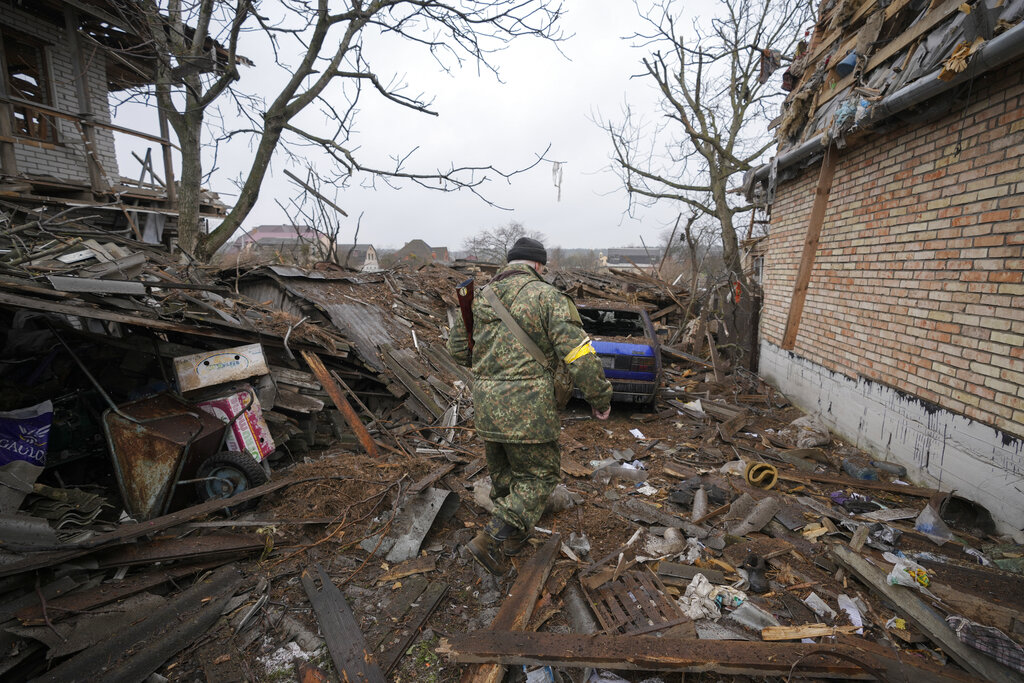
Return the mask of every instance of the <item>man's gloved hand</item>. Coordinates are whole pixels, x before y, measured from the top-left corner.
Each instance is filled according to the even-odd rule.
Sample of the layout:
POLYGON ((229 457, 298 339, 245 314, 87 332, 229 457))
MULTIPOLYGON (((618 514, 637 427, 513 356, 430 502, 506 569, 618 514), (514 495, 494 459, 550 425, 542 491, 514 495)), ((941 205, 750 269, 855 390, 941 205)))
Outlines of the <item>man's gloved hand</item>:
POLYGON ((607 420, 610 414, 610 406, 603 411, 599 411, 595 408, 592 408, 592 412, 594 417, 599 420, 607 420))

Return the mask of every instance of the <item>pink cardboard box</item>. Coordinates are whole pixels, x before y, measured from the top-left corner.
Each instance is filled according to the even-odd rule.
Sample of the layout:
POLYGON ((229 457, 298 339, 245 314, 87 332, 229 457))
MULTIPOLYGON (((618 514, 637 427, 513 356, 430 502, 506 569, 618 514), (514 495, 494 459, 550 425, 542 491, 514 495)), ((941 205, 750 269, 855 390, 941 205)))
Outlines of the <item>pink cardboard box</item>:
POLYGON ((231 426, 226 435, 225 444, 227 450, 250 453, 258 463, 276 449, 264 418, 259 401, 254 392, 241 391, 227 396, 198 403, 199 408, 225 422, 230 422, 235 416, 245 412, 231 426), (252 403, 246 411, 245 408, 251 397, 252 403))

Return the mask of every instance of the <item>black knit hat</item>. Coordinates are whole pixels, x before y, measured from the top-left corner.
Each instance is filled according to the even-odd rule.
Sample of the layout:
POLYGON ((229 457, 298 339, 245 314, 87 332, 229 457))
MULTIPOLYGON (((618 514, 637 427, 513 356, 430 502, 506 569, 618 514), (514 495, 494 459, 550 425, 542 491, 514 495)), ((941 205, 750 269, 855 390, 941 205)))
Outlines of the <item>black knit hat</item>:
POLYGON ((520 260, 533 261, 545 265, 547 261, 547 253, 543 245, 537 240, 527 237, 520 237, 508 252, 507 257, 508 261, 520 260))

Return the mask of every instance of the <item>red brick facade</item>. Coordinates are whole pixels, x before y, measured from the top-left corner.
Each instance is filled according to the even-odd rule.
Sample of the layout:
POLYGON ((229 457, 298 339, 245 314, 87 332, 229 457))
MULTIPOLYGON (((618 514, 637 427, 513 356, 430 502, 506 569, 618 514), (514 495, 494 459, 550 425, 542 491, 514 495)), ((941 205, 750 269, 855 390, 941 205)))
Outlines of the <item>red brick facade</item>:
MULTIPOLYGON (((840 155, 794 353, 836 372, 880 382, 1011 434, 1024 435, 1024 77, 1018 63, 975 81, 966 114, 962 106, 930 124, 902 126, 887 134, 874 133, 855 141, 840 155)), ((819 170, 819 163, 778 187, 772 214, 770 243, 765 262, 765 295, 761 329, 762 340, 780 346, 819 170)))

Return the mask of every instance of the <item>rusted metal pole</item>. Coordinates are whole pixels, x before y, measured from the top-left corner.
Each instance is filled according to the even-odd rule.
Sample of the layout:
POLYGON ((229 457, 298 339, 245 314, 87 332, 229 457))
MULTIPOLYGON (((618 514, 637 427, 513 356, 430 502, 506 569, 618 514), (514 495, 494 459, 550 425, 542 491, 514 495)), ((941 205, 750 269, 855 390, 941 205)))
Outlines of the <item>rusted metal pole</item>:
POLYGON ((315 353, 303 350, 301 354, 309 367, 325 389, 340 412, 345 419, 368 454, 376 458, 381 457, 377 445, 367 429, 363 424, 355 411, 342 393, 337 383, 326 369, 321 360, 315 353))

